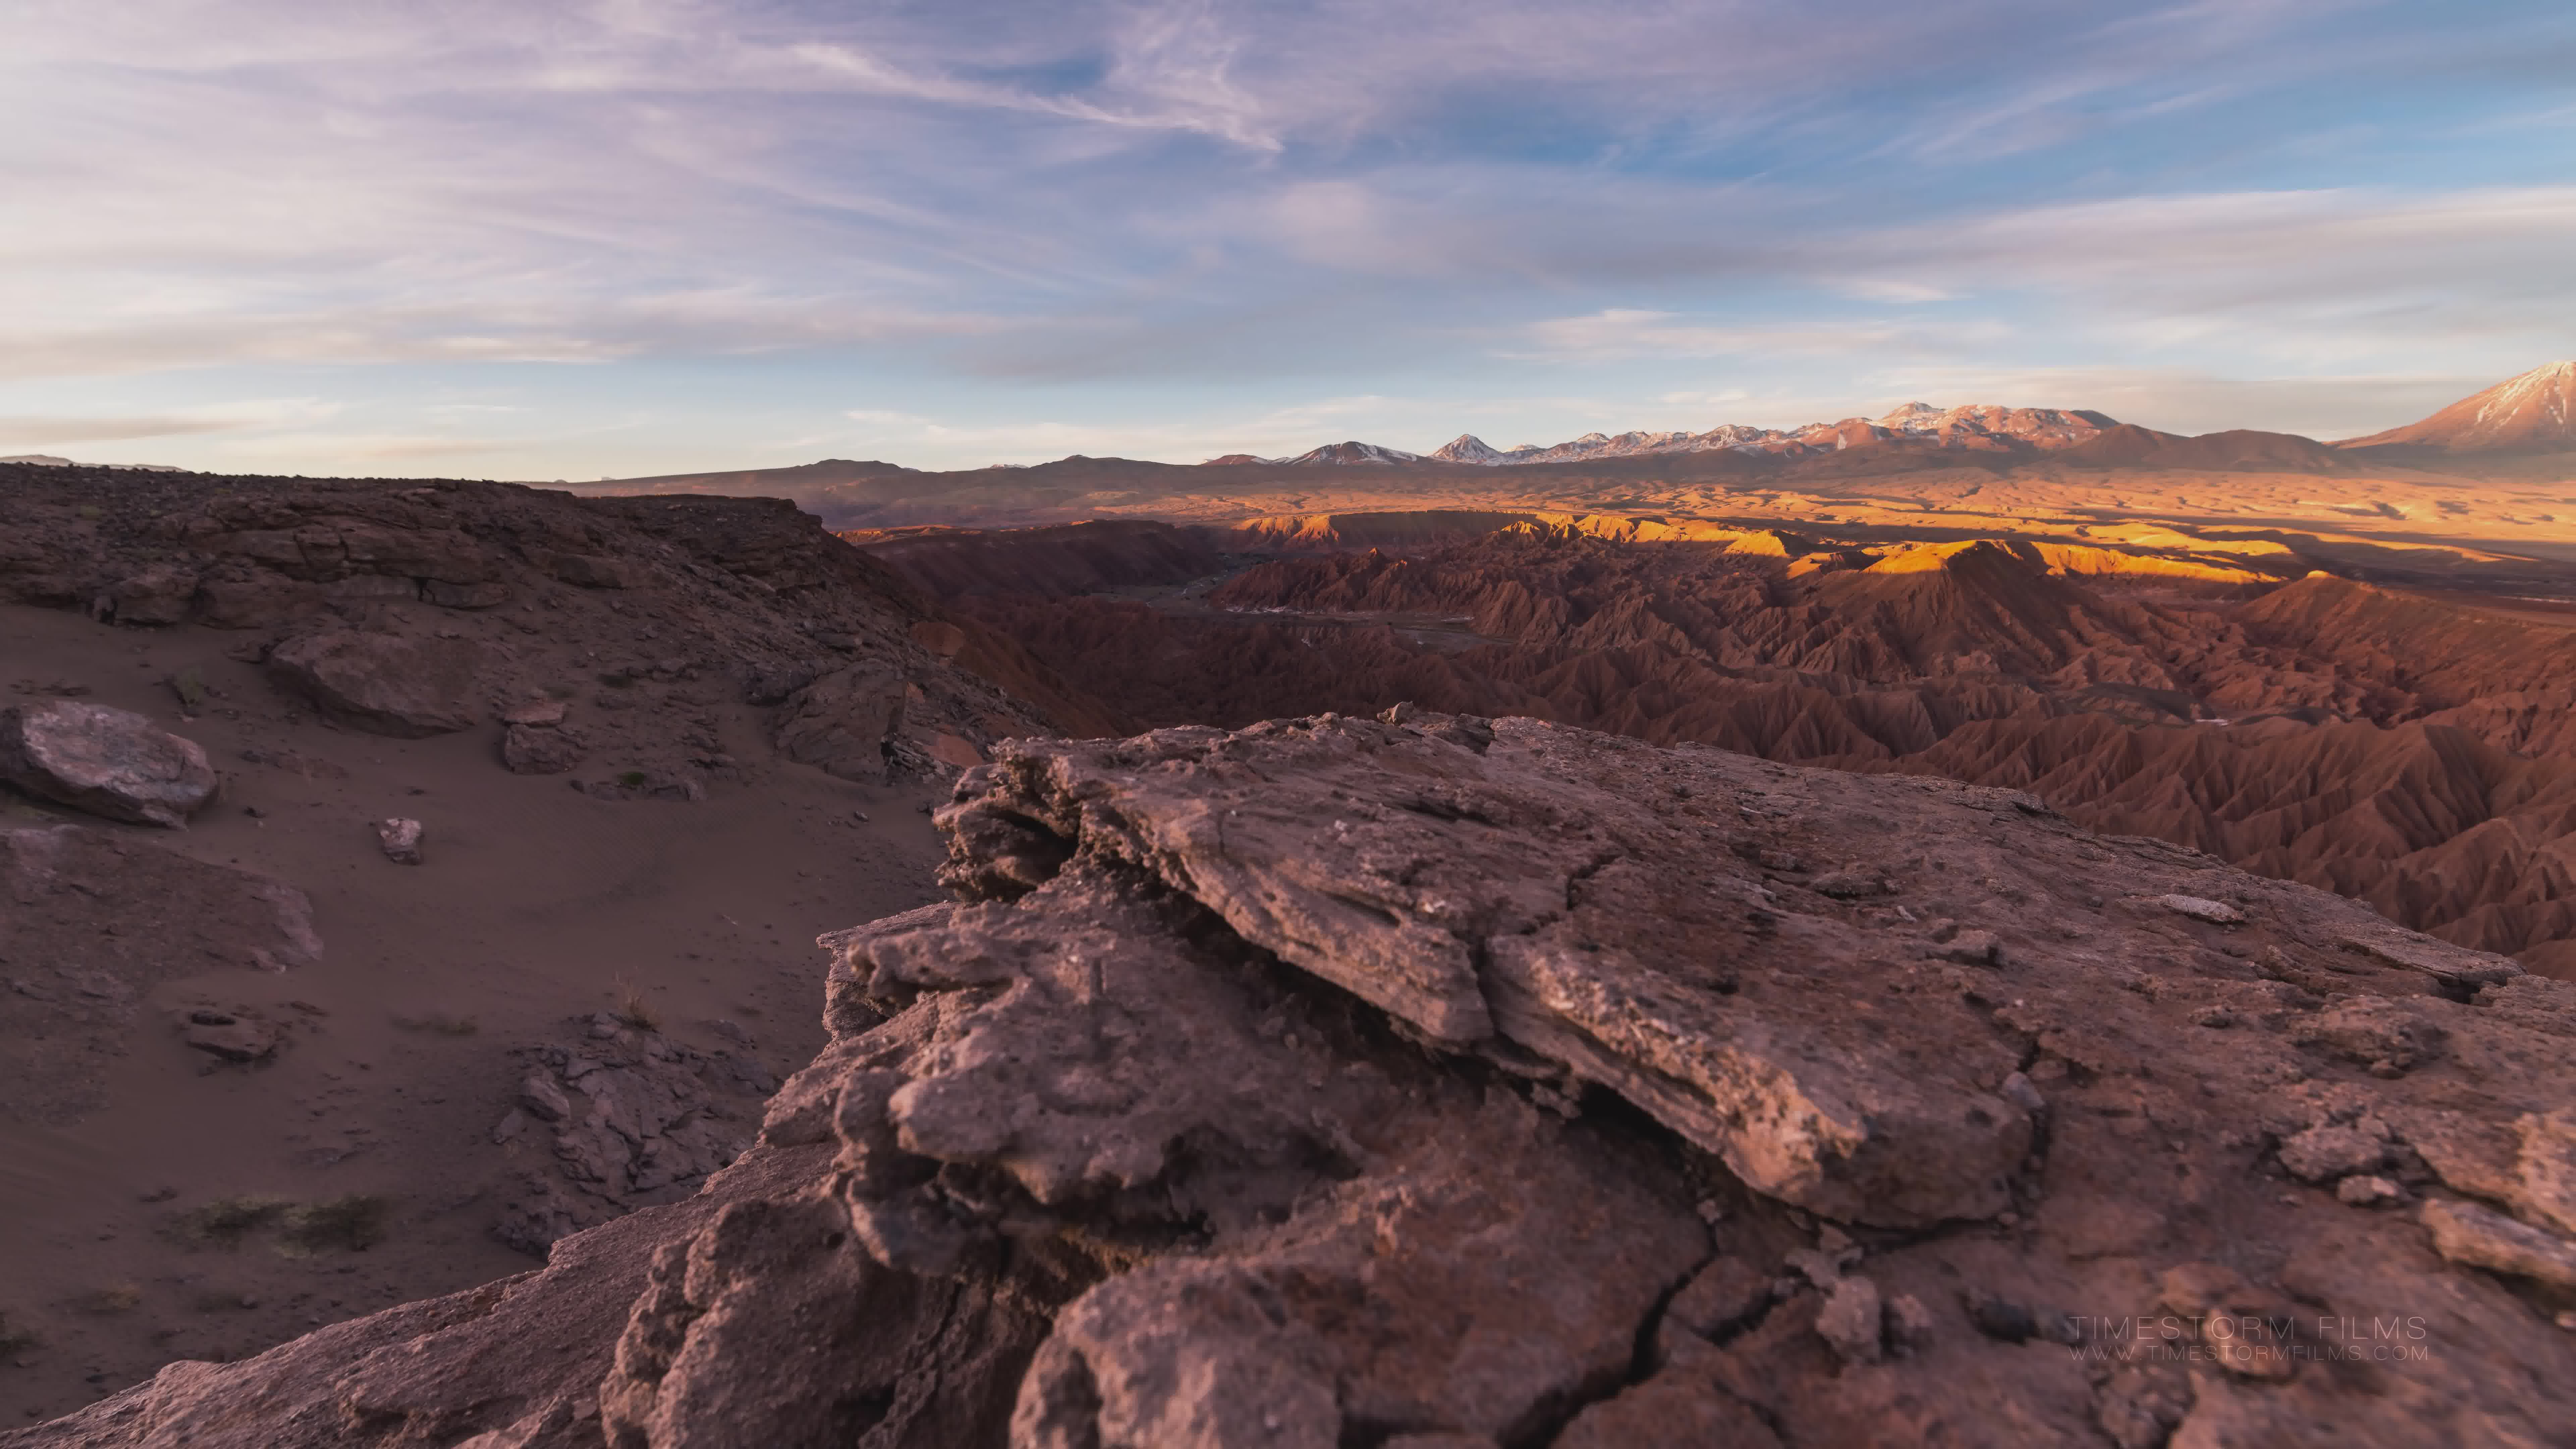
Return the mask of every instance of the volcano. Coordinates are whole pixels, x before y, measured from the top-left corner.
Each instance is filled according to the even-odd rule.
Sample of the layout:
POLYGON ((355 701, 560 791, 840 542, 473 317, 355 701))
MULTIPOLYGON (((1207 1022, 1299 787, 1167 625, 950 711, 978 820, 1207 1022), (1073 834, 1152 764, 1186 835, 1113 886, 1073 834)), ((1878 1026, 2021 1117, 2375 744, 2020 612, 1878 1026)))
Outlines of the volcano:
POLYGON ((2576 451, 2576 361, 2562 360, 2543 365, 2468 397, 2410 425, 2339 443, 2342 448, 2403 446, 2457 453, 2576 451))

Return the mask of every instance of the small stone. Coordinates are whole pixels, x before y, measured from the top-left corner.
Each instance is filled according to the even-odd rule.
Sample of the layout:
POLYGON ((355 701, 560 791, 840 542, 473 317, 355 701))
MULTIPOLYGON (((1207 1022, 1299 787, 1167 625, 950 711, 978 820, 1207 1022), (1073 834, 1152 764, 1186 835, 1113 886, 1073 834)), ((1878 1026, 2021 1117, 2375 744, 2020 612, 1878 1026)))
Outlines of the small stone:
POLYGON ((423 861, 421 846, 424 828, 420 821, 404 818, 389 818, 376 822, 375 829, 383 852, 388 859, 399 864, 420 865, 423 861))
POLYGON ((1907 1348, 1919 1348, 1932 1341, 1937 1326, 1933 1314, 1921 1300, 1912 1294, 1899 1294, 1885 1304, 1884 1329, 1888 1341, 1907 1348))
POLYGON ((2238 1019, 2234 1012, 2227 1007, 2213 1004, 2198 1008, 2190 1015, 2193 1023, 2202 1027, 2214 1029, 2225 1029, 2237 1024, 2238 1019))
POLYGON ((1971 1324, 1988 1337, 2011 1343, 2022 1343, 2038 1333, 2037 1319, 2027 1307, 1987 1293, 1971 1292, 1965 1300, 1971 1324))
POLYGON ((1999 938, 1993 932, 1982 930, 1961 930, 1952 934, 1949 940, 1939 945, 1936 955, 1938 959, 1969 965, 2001 965, 2003 960, 2003 949, 1999 938))
POLYGON ((1841 1266, 1833 1256, 1813 1249, 1796 1249, 1786 1255, 1785 1265, 1820 1290, 1830 1290, 1841 1280, 1841 1266))
POLYGON ((1879 1362, 1883 1355, 1884 1313, 1879 1289, 1870 1279, 1857 1275, 1841 1279, 1832 1289, 1816 1318, 1816 1332, 1849 1363, 1868 1364, 1879 1362))
POLYGON ((2337 1185, 2336 1193, 2339 1201, 2352 1206, 2376 1206, 2396 1201, 2402 1196, 2402 1191, 2397 1184, 2388 1178, 2375 1175, 2355 1174, 2343 1178, 2337 1185))
POLYGON ((2219 901, 2179 894, 2168 894, 2156 898, 2156 903, 2179 914, 2214 925, 2240 925, 2246 921, 2245 915, 2235 907, 2219 901))
POLYGON ((1997 1095, 2026 1113, 2035 1115, 2045 1111, 2048 1103, 2027 1074, 2016 1070, 2008 1075, 1997 1089, 1997 1095))
POLYGON ((2283 1167, 2301 1181, 2315 1183, 2377 1169, 2385 1160, 2387 1148, 2385 1140, 2355 1126, 2329 1124, 2315 1127, 2291 1136, 2282 1143, 2278 1154, 2283 1167))
POLYGON ((549 1074, 532 1070, 523 1079, 517 1099, 519 1105, 532 1115, 546 1122, 562 1122, 571 1114, 570 1101, 549 1074))

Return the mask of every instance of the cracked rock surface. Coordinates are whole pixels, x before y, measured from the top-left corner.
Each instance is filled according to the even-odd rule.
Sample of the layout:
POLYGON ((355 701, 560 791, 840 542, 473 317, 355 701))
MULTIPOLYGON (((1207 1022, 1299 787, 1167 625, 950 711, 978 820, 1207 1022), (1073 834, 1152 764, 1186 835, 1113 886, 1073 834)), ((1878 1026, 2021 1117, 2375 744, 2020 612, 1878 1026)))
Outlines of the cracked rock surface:
MULTIPOLYGON (((944 811, 956 900, 826 936, 828 1048, 772 1098, 760 1141, 692 1198, 564 1238, 542 1272, 335 1327, 235 1365, 184 1364, 66 1420, 0 1436, 0 1446, 952 1446, 1042 1449, 1750 1444, 2555 1444, 2576 1437, 2576 1278, 2576 988, 2386 924, 2358 905, 2151 840, 2090 836, 2022 795, 1927 779, 1818 772, 1536 723, 1400 714, 1000 745, 944 811)), ((559 1069, 522 1095, 534 1118, 572 1107, 559 1069)))

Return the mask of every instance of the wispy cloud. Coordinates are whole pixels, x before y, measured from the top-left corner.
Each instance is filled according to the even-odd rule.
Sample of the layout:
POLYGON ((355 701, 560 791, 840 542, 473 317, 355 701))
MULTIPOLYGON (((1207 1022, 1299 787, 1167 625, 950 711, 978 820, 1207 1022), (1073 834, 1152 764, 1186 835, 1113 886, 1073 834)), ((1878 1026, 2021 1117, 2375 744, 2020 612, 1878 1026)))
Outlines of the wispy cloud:
MULTIPOLYGON (((958 419, 999 416, 1025 447, 1186 451, 1222 427, 1248 430, 1223 446, 1286 449, 1308 398, 1370 394, 1451 408, 1562 391, 1543 371, 1579 367, 1608 407, 1737 390, 1866 391, 1894 368, 2139 370, 2185 376, 2503 372, 2576 331, 2561 255, 2576 223, 2558 139, 2575 104, 2576 17, 2542 0, 2472 0, 2445 16, 2352 0, 2206 0, 2077 8, 2050 0, 1834 0, 1605 7, 1564 0, 1082 0, 856 7, 815 0, 594 0, 574 6, 135 0, 14 15, 0 80, 0 409, 29 440, 167 440, 182 450, 495 446, 494 465, 580 475, 603 440, 665 435, 623 422, 662 370, 781 358, 890 389, 805 388, 792 419, 747 404, 728 422, 685 387, 656 395, 710 449, 874 427, 936 459, 1003 445, 958 419), (366 370, 411 369, 455 385, 526 368, 512 414, 365 408, 320 423, 220 424, 189 410, 275 386, 357 397, 366 370), (1170 430, 1094 436, 1065 394, 1105 417, 1187 412, 1170 430), (834 399, 897 397, 862 419, 834 399)), ((1351 425, 1414 417, 1397 402, 1351 425)))
POLYGON ((1643 357, 1878 356, 1906 353, 1950 354, 1962 347, 1994 341, 2008 331, 2000 323, 1974 318, 1924 324, 1869 320, 1817 325, 1726 326, 1688 319, 1666 312, 1641 309, 1608 309, 1584 316, 1548 319, 1529 325, 1522 349, 1504 348, 1501 355, 1546 362, 1595 362, 1643 357))

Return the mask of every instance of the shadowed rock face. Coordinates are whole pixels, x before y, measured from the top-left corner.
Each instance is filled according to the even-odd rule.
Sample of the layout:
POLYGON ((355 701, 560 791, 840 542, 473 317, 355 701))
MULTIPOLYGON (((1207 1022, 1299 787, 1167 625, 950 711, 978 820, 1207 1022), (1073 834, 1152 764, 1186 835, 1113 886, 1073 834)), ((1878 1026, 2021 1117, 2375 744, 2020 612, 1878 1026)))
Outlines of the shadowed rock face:
POLYGON ((338 1326, 236 1365, 184 1364, 69 1419, 0 1437, 0 1446, 926 1446, 1865 1444, 2555 1443, 2576 1432, 2576 1345, 2551 1319, 2568 1307, 2576 988, 2390 925, 2357 904, 2155 841, 2088 835, 2024 795, 1928 779, 1812 771, 1540 723, 1401 713, 1002 746, 943 813, 958 900, 827 936, 829 1047, 772 1100, 761 1142, 693 1199, 566 1238, 541 1273, 338 1326))

